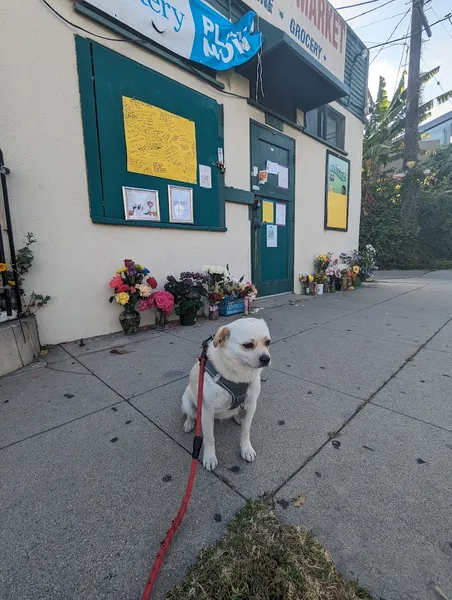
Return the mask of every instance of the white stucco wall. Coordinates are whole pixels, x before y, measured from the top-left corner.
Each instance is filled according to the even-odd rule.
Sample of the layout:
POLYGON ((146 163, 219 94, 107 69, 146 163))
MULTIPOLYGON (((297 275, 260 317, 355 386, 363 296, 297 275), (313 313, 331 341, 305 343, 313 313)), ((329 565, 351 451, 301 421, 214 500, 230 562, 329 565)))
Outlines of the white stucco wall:
MULTIPOLYGON (((26 289, 53 296, 51 303, 37 314, 42 344, 54 343, 117 331, 119 307, 108 305, 108 281, 123 259, 130 258, 146 265, 162 286, 166 275, 199 268, 206 263, 229 264, 234 274, 250 276, 250 231, 247 206, 226 203, 226 233, 95 225, 90 220, 83 137, 73 30, 58 19, 42 2, 26 3, 0 3, 0 55, 5 57, 0 64, 0 144, 11 172, 8 181, 16 247, 20 247, 26 232, 31 230, 39 241, 35 246, 35 263, 26 281, 26 289)), ((318 252, 347 250, 358 245, 362 124, 347 112, 346 148, 352 158, 349 233, 324 232, 323 225, 325 171, 325 146, 287 126, 284 133, 297 139, 296 196, 295 274, 311 268, 313 255, 318 252)), ((250 190, 249 119, 264 123, 264 114, 241 99, 223 94, 190 74, 129 43, 92 39, 213 98, 224 105, 226 186, 250 190)), ((108 37, 113 35, 73 12, 71 0, 52 0, 52 5, 65 16, 94 33, 108 37)), ((248 95, 248 81, 232 73, 222 77, 227 91, 248 95)), ((142 314, 142 325, 150 322, 153 317, 150 312, 142 314)))

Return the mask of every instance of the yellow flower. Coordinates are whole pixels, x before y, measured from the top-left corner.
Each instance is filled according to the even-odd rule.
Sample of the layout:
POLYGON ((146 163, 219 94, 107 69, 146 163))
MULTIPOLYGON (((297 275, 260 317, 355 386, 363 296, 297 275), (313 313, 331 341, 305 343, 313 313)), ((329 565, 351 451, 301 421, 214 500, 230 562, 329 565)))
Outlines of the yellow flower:
POLYGON ((122 305, 126 304, 129 300, 129 294, 126 292, 121 292, 116 295, 116 302, 122 305))
POLYGON ((309 282, 313 282, 314 278, 312 275, 308 275, 308 280, 309 282))
POLYGON ((121 274, 127 271, 127 267, 123 267, 119 269, 116 272, 116 274, 121 274))
POLYGON ((6 263, 0 263, 0 272, 3 272, 7 270, 7 267, 6 263))
POLYGON ((144 270, 144 267, 143 266, 139 264, 135 264, 136 269, 139 270, 144 270))
POLYGON ((8 280, 8 284, 11 286, 15 286, 15 281, 12 280, 8 280))
POLYGON ((360 267, 358 265, 354 265, 356 266, 353 266, 353 271, 356 275, 357 274, 360 272, 360 267))

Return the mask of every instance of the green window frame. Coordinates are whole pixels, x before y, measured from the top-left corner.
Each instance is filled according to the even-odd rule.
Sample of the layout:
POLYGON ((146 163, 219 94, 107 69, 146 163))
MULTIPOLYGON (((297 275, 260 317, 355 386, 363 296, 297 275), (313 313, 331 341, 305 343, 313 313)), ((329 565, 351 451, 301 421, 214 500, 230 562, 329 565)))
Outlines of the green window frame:
POLYGON ((218 148, 224 148, 223 123, 223 106, 214 100, 128 58, 76 34, 75 40, 79 79, 81 105, 90 206, 90 214, 92 222, 115 225, 217 231, 226 231, 225 220, 225 203, 229 194, 224 185, 224 174, 214 165, 218 158, 218 148), (127 160, 121 104, 122 95, 132 97, 196 122, 197 184, 190 184, 127 171, 127 160), (133 221, 125 219, 122 186, 158 190, 159 196, 161 221, 133 221), (169 222, 168 185, 193 187, 194 224, 169 222), (209 165, 212 171, 212 189, 200 188, 198 168, 200 164, 209 165), (141 97, 139 90, 144 90, 141 97))

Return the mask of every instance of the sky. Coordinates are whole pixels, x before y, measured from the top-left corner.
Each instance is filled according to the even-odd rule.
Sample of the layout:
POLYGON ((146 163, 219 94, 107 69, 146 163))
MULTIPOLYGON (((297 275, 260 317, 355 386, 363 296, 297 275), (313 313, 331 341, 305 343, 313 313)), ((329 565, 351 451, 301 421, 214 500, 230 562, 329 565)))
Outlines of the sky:
MULTIPOLYGON (((392 0, 385 6, 365 15, 354 18, 364 12, 386 3, 389 0, 383 0, 362 6, 338 11, 367 46, 386 42, 399 21, 400 23, 391 39, 396 39, 406 35, 410 26, 411 12, 404 16, 411 6, 411 0, 392 0)), ((424 31, 423 37, 424 41, 421 63, 421 71, 426 71, 441 65, 439 75, 425 86, 423 99, 427 101, 446 91, 452 90, 452 24, 447 20, 432 27, 432 36, 429 41, 424 31)), ((388 94, 391 98, 398 80, 399 65, 407 63, 407 46, 400 41, 397 45, 386 47, 377 55, 379 48, 370 51, 369 89, 374 97, 378 88, 379 76, 386 78, 388 94)), ((452 12, 452 0, 425 0, 424 7, 428 22, 432 23, 452 12)), ((440 106, 436 106, 432 112, 432 119, 452 110, 452 99, 440 106)), ((335 8, 361 3, 366 0, 329 0, 335 8)))

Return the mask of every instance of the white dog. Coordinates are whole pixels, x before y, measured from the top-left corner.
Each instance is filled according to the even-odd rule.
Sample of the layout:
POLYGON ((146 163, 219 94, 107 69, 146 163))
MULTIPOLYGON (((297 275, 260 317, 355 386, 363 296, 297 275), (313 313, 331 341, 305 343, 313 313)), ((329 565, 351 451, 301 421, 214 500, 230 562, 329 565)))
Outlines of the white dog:
MULTIPOLYGON (((269 348, 271 341, 268 327, 263 319, 245 318, 237 320, 226 326, 220 328, 208 348, 203 392, 202 425, 204 440, 203 465, 208 470, 214 470, 218 464, 215 450, 214 429, 214 419, 225 419, 233 417, 235 421, 241 425, 240 449, 242 458, 249 462, 254 461, 256 454, 250 442, 250 429, 261 387, 261 370, 270 364, 269 348), (247 413, 241 422, 238 414, 241 407, 247 413)), ((182 410, 187 416, 184 426, 184 432, 190 432, 195 426, 199 369, 198 362, 191 371, 189 382, 182 399, 182 410)))

